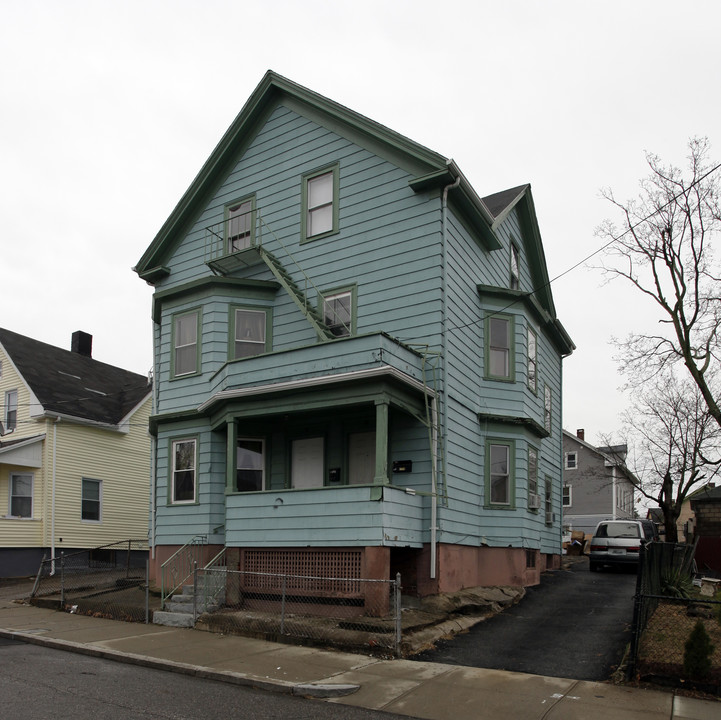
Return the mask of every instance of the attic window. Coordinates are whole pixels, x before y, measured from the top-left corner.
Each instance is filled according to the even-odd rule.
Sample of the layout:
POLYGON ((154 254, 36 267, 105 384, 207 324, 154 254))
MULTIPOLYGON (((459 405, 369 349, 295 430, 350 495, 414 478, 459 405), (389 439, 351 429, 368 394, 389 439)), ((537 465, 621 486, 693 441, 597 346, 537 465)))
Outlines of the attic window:
POLYGON ((518 290, 520 286, 520 259, 518 247, 513 243, 511 243, 510 248, 510 289, 514 290, 518 290))
POLYGON ((338 166, 323 170, 304 176, 302 183, 302 235, 301 240, 317 239, 338 232, 338 197, 339 191, 338 166))
POLYGON ((252 245, 253 237, 253 220, 254 198, 250 198, 228 206, 226 210, 227 225, 226 229, 228 246, 228 253, 234 253, 248 248, 252 245))

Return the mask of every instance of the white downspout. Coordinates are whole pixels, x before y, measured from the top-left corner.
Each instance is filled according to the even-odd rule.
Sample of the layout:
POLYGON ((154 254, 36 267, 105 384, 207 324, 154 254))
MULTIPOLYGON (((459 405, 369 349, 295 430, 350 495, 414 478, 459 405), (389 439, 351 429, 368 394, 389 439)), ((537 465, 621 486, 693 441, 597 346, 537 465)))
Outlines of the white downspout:
MULTIPOLYGON (((449 191, 459 186, 461 176, 457 176, 454 182, 444 187, 442 195, 442 270, 441 301, 442 305, 441 354, 443 359, 442 370, 442 401, 440 413, 442 428, 443 447, 445 456, 447 441, 447 379, 448 375, 447 340, 446 330, 447 322, 447 308, 446 297, 448 270, 447 265, 447 200, 449 191)), ((438 491, 437 474, 437 464, 439 459, 435 450, 436 456, 434 464, 432 495, 431 540, 431 561, 430 578, 435 580, 437 571, 437 550, 438 510, 437 495, 438 491)), ((438 437, 437 429, 438 411, 435 399, 433 404, 434 426, 434 435, 433 448, 437 449, 438 437)), ((440 459, 445 472, 445 457, 441 457, 440 459)))
POLYGON ((55 574, 55 560, 56 556, 55 541, 55 526, 56 504, 56 475, 57 453, 57 428, 60 418, 56 417, 54 422, 53 431, 53 445, 52 468, 52 483, 51 506, 51 536, 50 540, 51 550, 51 558, 52 564, 51 575, 55 574))

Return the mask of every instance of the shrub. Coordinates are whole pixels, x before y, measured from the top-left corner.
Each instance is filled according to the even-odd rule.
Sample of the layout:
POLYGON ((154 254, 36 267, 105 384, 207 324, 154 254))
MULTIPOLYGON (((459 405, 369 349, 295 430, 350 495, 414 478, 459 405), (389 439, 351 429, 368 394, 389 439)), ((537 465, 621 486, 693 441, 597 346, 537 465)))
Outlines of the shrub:
POLYGON ((671 568, 664 571, 661 576, 660 587, 660 594, 665 596, 679 598, 691 598, 693 591, 693 578, 689 573, 685 572, 680 568, 671 568))
POLYGON ((685 646, 683 665, 684 672, 687 677, 702 679, 708 675, 711 669, 711 656, 714 650, 714 645, 713 645, 702 621, 699 619, 690 634, 685 646))

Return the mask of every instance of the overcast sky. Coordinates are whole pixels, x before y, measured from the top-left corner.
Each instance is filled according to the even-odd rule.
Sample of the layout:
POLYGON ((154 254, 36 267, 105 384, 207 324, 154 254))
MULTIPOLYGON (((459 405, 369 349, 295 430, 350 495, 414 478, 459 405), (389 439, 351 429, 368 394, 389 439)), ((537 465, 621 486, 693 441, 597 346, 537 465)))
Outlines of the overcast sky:
POLYGON ((709 136, 714 160, 721 157, 721 95, 719 91, 721 4, 718 0, 608 0, 604 3, 575 0, 472 0, 300 1, 155 0, 0 0, 0 229, 2 280, 1 327, 68 349, 72 332, 81 329, 94 335, 94 358, 145 374, 151 366, 150 288, 131 270, 265 72, 270 68, 455 160, 481 196, 524 183, 531 183, 551 278, 565 274, 552 285, 558 315, 579 348, 564 364, 564 427, 585 429, 590 443, 619 430, 624 401, 609 339, 657 322, 651 307, 620 284, 604 285, 601 273, 582 264, 566 274, 601 245, 593 230, 614 212, 598 191, 610 185, 621 199, 636 195, 638 180, 647 174, 644 150, 683 165, 689 136, 709 136))

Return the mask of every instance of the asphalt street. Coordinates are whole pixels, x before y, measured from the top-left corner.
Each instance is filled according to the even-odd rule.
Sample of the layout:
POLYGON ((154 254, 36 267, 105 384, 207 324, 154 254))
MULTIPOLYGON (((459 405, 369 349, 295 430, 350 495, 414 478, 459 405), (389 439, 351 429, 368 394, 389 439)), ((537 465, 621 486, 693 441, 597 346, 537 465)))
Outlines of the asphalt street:
POLYGON ((56 720, 63 717, 78 720, 222 720, 234 719, 271 720, 292 718, 298 720, 393 720, 397 715, 280 694, 111 661, 0 638, 0 697, 2 701, 0 716, 3 720, 56 720))
POLYGON ((596 573, 589 572, 587 558, 573 562, 567 569, 544 573, 540 586, 529 588, 525 597, 515 606, 475 626, 465 633, 438 644, 436 649, 416 656, 416 660, 511 671, 582 680, 604 681, 608 679, 622 658, 630 637, 636 576, 635 572, 607 570, 596 573))

